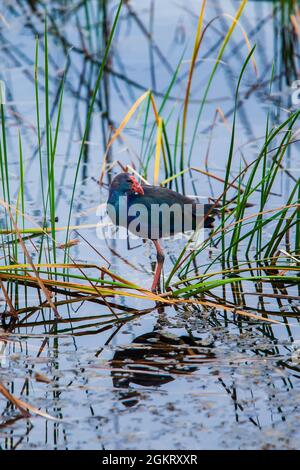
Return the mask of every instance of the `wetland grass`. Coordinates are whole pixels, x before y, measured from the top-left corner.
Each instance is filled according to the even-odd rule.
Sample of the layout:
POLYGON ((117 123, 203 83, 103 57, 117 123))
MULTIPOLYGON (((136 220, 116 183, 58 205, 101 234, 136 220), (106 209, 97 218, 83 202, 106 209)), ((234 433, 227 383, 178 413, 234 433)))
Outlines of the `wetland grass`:
MULTIPOLYGON (((88 104, 88 109, 73 180, 68 215, 65 226, 57 226, 56 205, 57 196, 55 166, 58 142, 61 137, 61 117, 67 74, 65 70, 60 82, 54 109, 50 102, 49 77, 48 21, 46 16, 43 42, 44 56, 43 69, 40 64, 40 39, 36 40, 34 71, 37 153, 39 168, 43 224, 39 227, 26 213, 25 183, 26 177, 21 131, 19 135, 19 176, 20 184, 16 203, 11 199, 9 173, 9 149, 7 144, 5 104, 1 103, 1 132, 0 161, 3 216, 1 234, 2 264, 0 271, 2 286, 6 285, 5 297, 9 303, 5 316, 12 315, 15 324, 16 317, 20 320, 25 308, 18 308, 17 295, 11 296, 17 287, 41 289, 47 298, 39 306, 25 307, 26 314, 51 306, 58 321, 62 321, 57 308, 64 303, 99 300, 109 308, 113 298, 126 297, 173 305, 198 303, 209 308, 221 308, 248 318, 269 320, 268 312, 256 310, 241 301, 242 296, 235 297, 238 303, 230 303, 215 293, 227 286, 241 293, 246 286, 266 285, 290 299, 295 299, 295 289, 299 284, 299 245, 300 235, 299 180, 291 179, 290 193, 285 203, 270 209, 268 203, 276 189, 279 174, 285 169, 285 157, 290 146, 296 142, 296 127, 299 123, 299 111, 290 112, 287 118, 278 125, 272 125, 268 115, 264 140, 256 159, 247 165, 241 157, 239 174, 232 179, 232 162, 236 157, 235 138, 240 98, 239 89, 246 69, 252 68, 256 74, 255 47, 251 47, 246 32, 241 31, 249 52, 241 67, 241 72, 236 84, 234 110, 231 131, 226 169, 224 178, 192 165, 191 160, 199 123, 220 63, 247 2, 243 0, 230 21, 205 87, 195 123, 189 123, 188 113, 191 97, 191 85, 196 75, 196 64, 205 35, 218 16, 204 24, 206 1, 202 2, 181 112, 175 119, 176 103, 164 118, 166 104, 172 103, 172 93, 181 69, 184 55, 180 58, 159 106, 154 91, 147 90, 134 102, 118 128, 114 129, 108 142, 103 160, 99 162, 99 175, 101 185, 112 165, 108 156, 114 142, 122 138, 122 132, 137 110, 143 118, 140 157, 134 170, 145 179, 184 192, 186 176, 197 172, 223 184, 223 188, 214 202, 221 210, 221 217, 205 240, 196 248, 188 241, 173 263, 161 294, 155 294, 97 263, 92 265, 76 262, 71 250, 73 245, 70 235, 74 228, 71 224, 79 176, 95 105, 122 8, 122 2, 119 3, 88 104), (64 256, 58 260, 57 231, 65 231, 64 256), (201 263, 201 253, 210 249, 217 253, 206 266, 201 263), (194 128, 189 149, 185 149, 185 135, 188 124, 194 128), (44 76, 44 110, 41 104, 39 73, 44 76), (38 262, 33 261, 26 247, 28 241, 35 248, 38 262), (259 209, 254 211, 252 197, 259 194, 259 209), (90 268, 97 269, 99 277, 87 274, 90 268), (65 300, 57 300, 56 295, 65 292, 65 300), (175 133, 169 131, 171 121, 175 122, 175 133)), ((109 312, 110 322, 124 321, 124 311, 121 315, 109 312)), ((89 16, 86 10, 86 20, 89 25, 89 16)), ((76 231, 84 227, 77 225, 76 231)), ((293 312, 298 315, 298 307, 293 312)))
MULTIPOLYGON (((123 325, 149 314, 163 305, 172 307, 182 316, 195 311, 209 313, 212 326, 220 326, 219 316, 240 326, 244 320, 267 329, 273 323, 286 323, 291 316, 299 319, 300 282, 300 181, 289 172, 286 162, 289 149, 296 144, 300 110, 289 110, 282 122, 272 122, 272 115, 268 113, 262 142, 255 158, 248 164, 235 146, 241 101, 240 89, 247 69, 257 72, 255 56, 258 52, 240 25, 240 19, 247 4, 247 0, 241 0, 234 17, 229 18, 228 29, 219 42, 216 58, 202 92, 202 99, 194 102, 191 91, 197 76, 201 47, 210 28, 220 20, 220 15, 205 21, 207 2, 203 0, 199 13, 192 54, 187 74, 180 76, 186 51, 180 56, 175 71, 161 52, 159 46, 150 41, 151 54, 156 53, 170 77, 164 94, 156 90, 156 72, 152 56, 151 91, 124 75, 119 76, 129 89, 132 103, 120 124, 114 127, 108 117, 110 136, 106 139, 104 157, 99 159, 99 184, 104 185, 117 161, 112 159, 113 144, 123 139, 123 130, 138 112, 142 123, 140 152, 134 163, 128 161, 128 168, 147 181, 185 192, 187 176, 191 180, 196 173, 218 183, 220 191, 213 200, 221 215, 214 228, 198 246, 193 246, 191 238, 173 260, 160 294, 155 294, 111 269, 109 262, 79 233, 88 228, 96 229, 96 224, 77 224, 74 207, 81 169, 85 161, 87 144, 96 106, 105 89, 105 72, 114 73, 109 57, 123 9, 128 10, 131 19, 137 23, 143 35, 148 36, 147 30, 128 2, 118 4, 110 31, 106 30, 106 2, 99 2, 103 8, 96 11, 98 20, 105 18, 103 29, 97 28, 94 36, 89 2, 84 2, 85 22, 84 30, 88 32, 87 42, 82 36, 82 47, 73 48, 85 58, 84 72, 90 70, 92 79, 87 81, 87 110, 78 154, 76 160, 67 217, 64 223, 58 225, 56 212, 59 186, 56 168, 59 142, 63 137, 62 117, 65 91, 70 85, 68 81, 68 50, 71 46, 59 31, 54 16, 46 14, 43 37, 36 37, 34 67, 36 163, 38 170, 42 219, 40 223, 28 213, 29 202, 26 198, 27 164, 21 127, 18 133, 19 164, 18 169, 19 186, 16 197, 11 192, 9 163, 11 150, 7 138, 9 131, 5 101, 0 102, 1 128, 0 146, 1 206, 2 211, 0 284, 5 305, 2 315, 1 341, 13 341, 32 328, 43 328, 45 337, 37 355, 41 355, 49 338, 70 334, 74 337, 101 333, 113 329, 107 345, 123 325), (224 177, 195 165, 192 161, 201 120, 218 71, 235 30, 241 32, 249 54, 240 65, 239 76, 234 84, 234 106, 230 116, 224 116, 220 107, 215 111, 230 131, 224 177), (53 99, 49 63, 53 60, 48 43, 49 25, 54 30, 66 53, 66 66, 53 99), (78 241, 71 239, 73 232, 79 235, 93 255, 94 263, 78 261, 72 251, 78 241), (290 180, 289 193, 285 201, 269 206, 278 190, 278 181, 283 171, 290 180), (83 303, 101 307, 100 313, 81 314, 79 308, 83 303), (172 95, 179 80, 184 84, 182 96, 177 99, 172 95), (190 123, 189 112, 191 104, 198 106, 195 121, 190 123), (104 41, 101 58, 95 51, 101 38, 102 32, 104 41), (233 163, 239 158, 239 172, 233 177, 233 163), (193 130, 190 144, 185 143, 188 127, 193 130), (59 243, 57 235, 65 232, 64 244, 59 243), (208 261, 203 262, 203 253, 212 252, 208 261), (268 300, 273 300, 278 309, 268 305, 268 300), (65 306, 68 315, 63 316, 59 313, 65 306), (250 300, 254 297, 258 299, 256 307, 250 300), (139 93, 137 99, 130 86, 139 93), (130 306, 136 299, 139 305, 130 306), (41 49, 45 53, 41 61, 41 49)), ((284 70, 292 69, 291 80, 295 70, 295 48, 288 21, 292 14, 294 28, 298 22, 293 9, 296 3, 282 1, 281 18, 284 29, 284 70)), ((0 382, 0 393, 21 413, 13 419, 26 418, 32 413, 51 420, 57 419, 17 397, 0 382)), ((276 72, 275 65, 268 80, 270 96, 276 72)))

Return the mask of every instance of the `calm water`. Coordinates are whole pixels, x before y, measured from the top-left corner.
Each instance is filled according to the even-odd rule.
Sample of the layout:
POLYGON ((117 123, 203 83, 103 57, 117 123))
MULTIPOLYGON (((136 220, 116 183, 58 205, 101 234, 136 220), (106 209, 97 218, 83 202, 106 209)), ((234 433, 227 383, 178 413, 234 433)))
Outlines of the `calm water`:
MULTIPOLYGON (((117 326, 111 323, 112 315, 103 301, 64 305, 58 311, 69 322, 53 325, 51 311, 44 309, 27 318, 23 317, 11 333, 3 323, 0 333, 0 380, 12 393, 57 419, 52 420, 37 416, 25 420, 0 394, 0 449, 46 448, 51 449, 125 449, 300 448, 300 379, 299 356, 300 335, 298 319, 275 317, 281 324, 246 322, 220 311, 195 307, 157 308, 150 302, 115 297, 116 313, 140 311, 141 315, 134 320, 117 326)), ((39 67, 41 118, 44 125, 43 21, 46 4, 48 10, 50 107, 56 109, 62 73, 66 68, 65 93, 55 166, 58 226, 66 226, 77 161, 91 93, 95 82, 106 37, 103 20, 110 29, 117 3, 110 0, 105 8, 99 7, 100 2, 89 1, 87 9, 77 2, 20 2, 4 1, 0 23, 0 79, 5 83, 11 198, 16 202, 19 186, 18 130, 21 132, 26 173, 25 188, 27 227, 42 223, 41 191, 36 134, 35 94, 33 77, 36 35, 40 37, 39 67)), ((80 242, 69 251, 77 262, 106 264, 94 248, 111 263, 111 270, 149 288, 152 278, 151 263, 155 258, 151 243, 131 242, 135 249, 128 250, 126 240, 99 240, 94 225, 98 223, 97 206, 107 200, 107 188, 99 188, 94 179, 100 175, 103 155, 113 127, 118 126, 134 102, 145 90, 152 88, 158 107, 183 53, 184 59, 163 116, 167 119, 172 151, 174 147, 177 118, 181 114, 189 64, 201 1, 166 0, 145 2, 130 1, 123 7, 110 58, 95 105, 75 196, 72 224, 81 227, 70 235, 80 242)), ((232 176, 238 173, 242 158, 249 163, 256 157, 264 138, 267 112, 273 124, 283 122, 291 106, 291 84, 296 77, 292 68, 286 67, 282 60, 281 17, 277 2, 248 2, 240 23, 252 45, 257 44, 255 55, 258 73, 249 64, 241 86, 236 142, 232 176), (268 95, 274 57, 276 58, 272 96, 268 95)), ((235 86, 248 50, 241 29, 236 29, 216 74, 197 132, 192 158, 192 166, 203 168, 208 154, 208 170, 223 178, 229 148, 235 86), (225 115, 212 128, 217 107, 225 115)), ((204 89, 230 20, 220 13, 234 14, 240 2, 212 0, 207 7, 206 22, 219 15, 205 35, 194 77, 185 146, 189 149, 197 113, 204 89)), ((123 133, 123 139, 113 145, 110 160, 139 165, 139 158, 146 151, 142 143, 144 111, 144 107, 130 121, 123 133)), ((194 179, 186 178, 187 193, 197 193, 203 200, 220 193, 222 185, 194 172, 194 179)), ((298 291, 294 289, 295 300, 266 298, 264 308, 269 311, 295 313, 299 306, 298 291)), ((283 204, 293 181, 282 171, 268 207, 278 207, 283 204)), ((299 178, 299 143, 289 148, 285 165, 295 177, 299 178)), ((166 276, 185 241, 164 242, 167 256, 165 270, 166 276)), ((19 307, 40 305, 36 289, 27 289, 26 293, 20 288, 19 307)), ((246 304, 261 310, 253 284, 248 283, 245 294, 246 304)), ((64 244, 66 232, 60 231, 57 240, 64 244)), ((28 248, 37 263, 37 255, 29 241, 28 248)), ((299 43, 294 66, 299 69, 299 43)), ((154 166, 151 162, 148 176, 151 181, 154 166)), ((227 301, 236 295, 228 289, 227 301)), ((149 137, 153 120, 152 116, 147 131, 149 137)), ((222 290, 215 289, 215 295, 222 297, 222 290)), ((58 259, 63 260, 63 251, 58 251, 58 259)), ((270 285, 264 292, 274 294, 270 285)), ((204 255, 199 264, 208 263, 204 255)))

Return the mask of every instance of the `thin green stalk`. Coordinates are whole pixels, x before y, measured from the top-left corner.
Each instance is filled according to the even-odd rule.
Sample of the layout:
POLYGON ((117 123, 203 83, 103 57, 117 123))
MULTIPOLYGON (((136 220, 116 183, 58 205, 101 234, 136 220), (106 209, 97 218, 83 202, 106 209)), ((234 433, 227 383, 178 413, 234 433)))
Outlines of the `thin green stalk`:
POLYGON ((103 73, 110 49, 112 41, 118 21, 122 6, 122 0, 119 3, 111 31, 110 33, 105 51, 94 88, 89 109, 84 132, 81 145, 78 159, 76 167, 75 175, 70 203, 67 225, 66 242, 66 247, 64 255, 64 260, 66 261, 68 253, 67 243, 69 236, 69 228, 70 224, 77 181, 82 157, 84 153, 84 149, 86 144, 86 138, 88 134, 90 124, 94 105, 100 85, 103 73))
MULTIPOLYGON (((222 218, 222 225, 224 228, 225 216, 225 210, 227 194, 228 189, 230 188, 229 183, 229 179, 230 175, 234 149, 235 135, 236 118, 238 103, 239 90, 242 79, 247 66, 256 47, 255 45, 248 55, 242 67, 239 77, 236 89, 235 97, 234 112, 232 128, 231 140, 230 145, 229 154, 226 166, 226 171, 224 181, 224 186, 222 202, 223 202, 223 207, 221 212, 222 218)), ((222 237, 222 251, 225 252, 225 232, 222 237)), ((233 254, 236 255, 236 253, 233 254)))
POLYGON ((41 144, 41 136, 40 115, 39 92, 38 74, 38 70, 39 64, 38 66, 39 46, 39 40, 37 36, 36 41, 35 57, 34 72, 35 93, 36 113, 37 130, 38 148, 39 161, 40 171, 40 179, 41 187, 42 199, 44 214, 44 219, 46 219, 45 196, 44 188, 43 167, 42 157, 41 144))

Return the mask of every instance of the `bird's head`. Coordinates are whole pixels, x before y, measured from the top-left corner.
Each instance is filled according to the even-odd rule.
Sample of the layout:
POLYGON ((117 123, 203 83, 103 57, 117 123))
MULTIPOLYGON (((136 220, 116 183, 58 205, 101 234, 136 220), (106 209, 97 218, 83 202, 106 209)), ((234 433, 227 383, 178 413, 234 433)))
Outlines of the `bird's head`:
POLYGON ((144 191, 142 187, 138 182, 134 176, 129 174, 130 173, 119 173, 113 180, 111 184, 110 188, 115 191, 122 195, 133 193, 137 193, 141 195, 144 195, 144 191))

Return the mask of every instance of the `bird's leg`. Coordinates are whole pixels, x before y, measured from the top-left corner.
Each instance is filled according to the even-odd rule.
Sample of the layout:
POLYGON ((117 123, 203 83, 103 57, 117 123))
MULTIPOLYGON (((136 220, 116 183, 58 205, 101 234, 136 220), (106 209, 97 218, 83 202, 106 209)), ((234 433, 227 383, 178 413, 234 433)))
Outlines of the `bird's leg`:
POLYGON ((155 292, 157 288, 157 286, 159 282, 162 269, 165 257, 162 249, 158 241, 159 240, 152 240, 155 246, 157 253, 157 263, 153 281, 151 289, 153 293, 154 292, 155 292))

